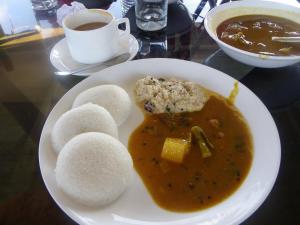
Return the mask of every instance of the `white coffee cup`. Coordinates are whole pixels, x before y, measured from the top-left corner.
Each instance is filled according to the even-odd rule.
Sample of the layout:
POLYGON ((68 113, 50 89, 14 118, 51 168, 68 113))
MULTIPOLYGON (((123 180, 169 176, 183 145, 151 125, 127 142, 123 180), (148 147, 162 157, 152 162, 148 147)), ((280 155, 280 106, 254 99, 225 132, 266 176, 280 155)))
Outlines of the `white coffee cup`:
POLYGON ((89 64, 101 62, 109 59, 117 55, 121 48, 121 39, 126 39, 128 40, 130 32, 130 26, 128 18, 115 19, 113 15, 108 12, 109 11, 98 9, 86 9, 77 12, 73 14, 69 15, 64 19, 62 24, 63 26, 67 42, 70 53, 73 59, 81 63, 89 64), (95 22, 102 22, 107 23, 105 26, 98 28, 90 30, 79 31, 74 29, 81 25, 95 22), (127 24, 125 31, 119 30, 118 26, 123 23, 127 24))

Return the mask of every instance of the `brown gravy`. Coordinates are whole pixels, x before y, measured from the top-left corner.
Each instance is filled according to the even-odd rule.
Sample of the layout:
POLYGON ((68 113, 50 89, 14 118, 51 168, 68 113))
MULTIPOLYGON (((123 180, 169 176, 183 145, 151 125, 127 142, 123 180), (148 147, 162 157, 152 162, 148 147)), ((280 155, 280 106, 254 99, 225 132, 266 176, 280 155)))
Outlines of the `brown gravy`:
POLYGON ((91 22, 93 23, 89 23, 83 24, 74 28, 74 30, 80 31, 84 31, 97 29, 105 26, 106 24, 107 26, 107 23, 101 22, 91 22))
POLYGON ((225 98, 212 96, 201 111, 188 113, 168 114, 169 113, 146 115, 142 125, 137 127, 130 137, 129 142, 129 150, 134 162, 134 167, 141 177, 148 190, 157 204, 163 208, 173 211, 186 212, 204 209, 220 202, 237 190, 249 172, 252 160, 252 151, 253 147, 251 135, 247 125, 241 115, 233 105, 229 104, 225 98), (206 134, 215 147, 210 158, 203 159, 199 149, 194 143, 188 155, 186 155, 182 164, 176 164, 163 160, 160 156, 165 138, 167 137, 178 138, 186 138, 191 129, 195 125, 202 127, 206 134), (215 119, 219 121, 219 126, 211 122, 215 119))
POLYGON ((228 44, 239 49, 251 52, 256 53, 267 55, 275 55, 279 56, 294 55, 300 55, 300 43, 287 43, 272 41, 272 36, 287 37, 300 36, 300 24, 294 22, 283 18, 271 16, 261 15, 247 15, 245 16, 240 16, 231 18, 221 23, 217 28, 217 35, 219 39, 228 44))

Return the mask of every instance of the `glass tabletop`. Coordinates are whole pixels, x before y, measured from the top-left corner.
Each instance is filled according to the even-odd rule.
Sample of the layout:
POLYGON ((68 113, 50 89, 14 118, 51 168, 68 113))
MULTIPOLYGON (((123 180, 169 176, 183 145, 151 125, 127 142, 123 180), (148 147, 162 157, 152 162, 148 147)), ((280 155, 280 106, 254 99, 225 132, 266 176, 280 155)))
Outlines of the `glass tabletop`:
MULTIPOLYGON (((44 123, 50 111, 60 98, 70 89, 86 77, 76 76, 54 76, 55 69, 51 64, 49 57, 50 52, 54 45, 64 37, 61 29, 56 22, 56 9, 45 12, 37 12, 32 9, 31 0, 0 0, 0 36, 9 35, 35 29, 38 25, 40 33, 11 41, 0 45, 0 225, 71 224, 77 224, 60 210, 48 193, 41 177, 38 161, 38 150, 39 140, 44 123)), ((161 32, 149 34, 135 28, 133 8, 125 14, 121 14, 121 1, 80 1, 98 7, 107 9, 117 17, 128 16, 131 22, 132 32, 139 44, 139 50, 134 60, 145 58, 161 57, 176 58, 201 63, 222 71, 237 79, 249 88, 260 98, 270 111, 275 121, 280 135, 282 156, 280 170, 274 187, 262 206, 242 224, 246 225, 257 224, 300 224, 300 209, 298 205, 300 188, 300 180, 297 174, 300 168, 300 64, 276 69, 267 69, 257 68, 239 63, 226 55, 207 34, 203 25, 203 19, 213 1, 206 1, 202 8, 200 0, 186 0, 169 5, 169 20, 167 29, 161 32)), ((300 4, 292 0, 288 3, 300 4)), ((71 1, 59 1, 60 4, 71 1)))

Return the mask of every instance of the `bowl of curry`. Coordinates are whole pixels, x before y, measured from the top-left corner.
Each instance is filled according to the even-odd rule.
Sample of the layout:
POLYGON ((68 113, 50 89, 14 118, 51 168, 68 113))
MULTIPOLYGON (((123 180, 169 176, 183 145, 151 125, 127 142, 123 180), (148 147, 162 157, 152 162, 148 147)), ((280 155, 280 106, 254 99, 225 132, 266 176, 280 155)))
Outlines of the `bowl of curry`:
POLYGON ((238 61, 253 66, 267 68, 283 67, 300 62, 300 42, 284 42, 276 40, 283 37, 291 38, 300 37, 300 8, 296 6, 270 1, 255 1, 241 1, 225 3, 209 11, 205 19, 204 25, 210 37, 214 39, 222 50, 228 55, 238 61))

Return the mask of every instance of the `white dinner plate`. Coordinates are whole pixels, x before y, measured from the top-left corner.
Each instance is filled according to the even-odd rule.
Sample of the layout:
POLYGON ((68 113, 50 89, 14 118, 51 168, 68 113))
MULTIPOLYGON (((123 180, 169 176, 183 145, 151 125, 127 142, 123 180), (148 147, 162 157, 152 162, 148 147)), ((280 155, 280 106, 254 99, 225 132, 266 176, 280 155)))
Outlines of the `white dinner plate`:
MULTIPOLYGON (((86 64, 83 64, 76 61, 72 58, 68 48, 67 43, 65 38, 63 38, 63 39, 56 43, 52 49, 50 53, 50 61, 55 68, 59 71, 71 71, 86 66, 86 64)), ((120 50, 119 55, 127 52, 131 55, 130 56, 127 61, 133 59, 136 55, 138 51, 139 47, 138 43, 136 39, 133 35, 129 34, 129 38, 128 41, 121 39, 121 46, 120 50)), ((98 72, 100 67, 97 67, 92 69, 86 70, 72 75, 84 76, 88 76, 92 74, 93 73, 98 72)))
POLYGON ((79 224, 86 225, 122 225, 126 224, 145 225, 153 224, 158 225, 190 225, 195 224, 208 225, 224 225, 239 224, 252 214, 263 202, 273 187, 278 171, 280 163, 280 141, 276 126, 268 110, 259 99, 243 84, 239 83, 239 92, 235 104, 247 120, 253 136, 254 152, 253 161, 248 175, 239 189, 224 201, 208 209, 190 213, 177 213, 168 211, 161 208, 154 202, 137 173, 135 173, 134 181, 120 198, 111 204, 101 208, 89 208, 72 201, 59 189, 56 183, 54 171, 57 157, 51 146, 50 135, 53 125, 62 113, 70 109, 74 98, 82 91, 97 85, 111 83, 123 87, 129 94, 132 99, 133 105, 131 113, 128 119, 119 129, 120 141, 127 146, 129 134, 143 121, 143 115, 140 109, 134 104, 133 95, 133 88, 136 80, 147 75, 152 75, 158 77, 175 77, 196 82, 224 96, 228 96, 233 87, 235 80, 222 72, 200 64, 187 61, 172 59, 145 59, 126 62, 109 68, 96 73, 84 80, 74 87, 60 99, 49 115, 42 132, 39 147, 39 162, 43 179, 50 194, 63 211, 79 224))

